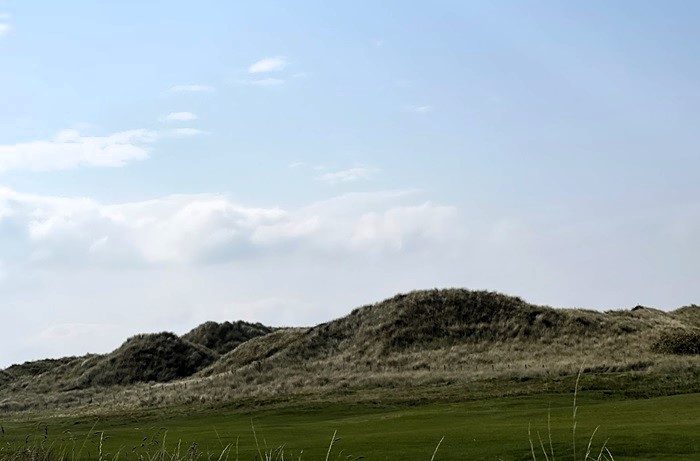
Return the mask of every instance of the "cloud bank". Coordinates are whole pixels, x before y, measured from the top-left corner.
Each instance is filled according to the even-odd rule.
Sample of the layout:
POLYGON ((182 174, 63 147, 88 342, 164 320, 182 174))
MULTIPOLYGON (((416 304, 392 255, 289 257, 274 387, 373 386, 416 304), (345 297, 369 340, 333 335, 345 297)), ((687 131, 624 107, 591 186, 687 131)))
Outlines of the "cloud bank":
POLYGON ((271 254, 289 254, 297 252, 322 256, 364 252, 374 253, 412 251, 431 248, 450 239, 450 229, 454 227, 456 211, 453 207, 418 201, 411 194, 399 192, 345 195, 295 209, 263 208, 241 205, 222 195, 210 194, 168 196, 151 200, 118 204, 103 204, 95 200, 82 198, 63 198, 25 194, 6 188, 0 188, 0 237, 13 244, 15 256, 35 264, 116 264, 139 265, 178 264, 207 264, 253 258, 271 254))

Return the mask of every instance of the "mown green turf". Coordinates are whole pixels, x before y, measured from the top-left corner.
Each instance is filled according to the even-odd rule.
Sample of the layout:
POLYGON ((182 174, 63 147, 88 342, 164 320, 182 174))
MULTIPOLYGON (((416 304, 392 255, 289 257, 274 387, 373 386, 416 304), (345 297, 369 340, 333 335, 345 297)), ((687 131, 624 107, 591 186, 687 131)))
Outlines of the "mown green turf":
MULTIPOLYGON (((181 440, 183 453, 195 441, 200 451, 219 451, 222 445, 235 444, 238 436, 240 460, 252 460, 257 452, 250 424, 256 428, 261 450, 274 448, 284 444, 285 459, 296 459, 303 448, 302 460, 324 459, 331 436, 336 429, 340 440, 336 442, 330 460, 354 459, 360 455, 369 460, 429 460, 438 441, 445 436, 435 460, 480 459, 531 459, 527 424, 532 423, 532 433, 539 460, 543 458, 536 435, 538 430, 547 444, 547 417, 550 406, 555 459, 572 459, 571 423, 572 395, 539 395, 525 397, 492 399, 461 403, 395 407, 385 406, 364 406, 350 407, 333 404, 260 411, 219 410, 209 413, 194 411, 188 415, 169 412, 141 417, 123 416, 99 420, 69 418, 28 422, 4 422, 3 443, 24 443, 27 434, 39 440, 48 432, 49 441, 74 438, 79 448, 94 423, 96 435, 89 437, 83 453, 85 459, 95 459, 100 432, 105 431, 104 452, 113 453, 122 446, 122 458, 148 449, 152 452, 165 437, 167 445, 172 446, 181 440)), ((591 432, 600 425, 593 444, 594 458, 605 439, 616 460, 635 459, 700 460, 700 393, 645 399, 623 399, 588 393, 579 394, 577 459, 583 459, 591 432)), ((230 457, 235 460, 235 449, 230 457)))

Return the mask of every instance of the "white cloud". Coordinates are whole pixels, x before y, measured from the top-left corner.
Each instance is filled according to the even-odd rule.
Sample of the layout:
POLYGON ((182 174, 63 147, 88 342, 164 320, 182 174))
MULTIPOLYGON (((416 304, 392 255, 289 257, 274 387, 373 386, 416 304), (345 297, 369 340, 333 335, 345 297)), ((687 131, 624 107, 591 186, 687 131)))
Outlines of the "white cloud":
MULTIPOLYGON (((248 71, 249 74, 262 74, 282 71, 288 63, 284 57, 269 57, 258 61, 249 66, 248 71)), ((244 79, 239 81, 241 84, 265 87, 271 87, 283 85, 286 81, 284 78, 279 78, 267 77, 255 78, 251 77, 250 79, 244 79)), ((303 78, 307 76, 307 74, 303 72, 298 72, 292 75, 292 78, 303 78)))
POLYGON ((411 204, 416 198, 406 193, 349 194, 296 209, 263 208, 240 205, 221 195, 176 195, 146 201, 107 205, 86 198, 63 198, 24 194, 0 187, 0 239, 33 264, 124 264, 131 265, 207 263, 236 260, 271 254, 279 255, 299 251, 322 254, 363 251, 398 251, 419 248, 447 238, 456 209, 427 203, 411 204))
POLYGON ((166 115, 164 118, 165 121, 178 121, 176 122, 185 121, 192 121, 197 119, 198 117, 194 114, 190 112, 172 112, 166 115))
POLYGON ((72 169, 80 167, 121 167, 131 162, 147 159, 150 155, 152 144, 160 139, 190 137, 207 133, 197 128, 183 127, 157 131, 145 129, 136 129, 118 132, 103 136, 83 136, 77 129, 66 129, 59 132, 51 139, 47 140, 21 142, 13 144, 0 145, 0 173, 13 170, 47 171, 72 169))
POLYGON ((168 91, 176 93, 189 92, 212 92, 216 90, 213 86, 200 84, 182 84, 180 85, 176 85, 172 86, 168 91))
POLYGON ((395 251, 406 250, 406 246, 418 241, 433 240, 439 241, 450 232, 446 227, 454 221, 455 209, 451 207, 439 206, 427 202, 420 205, 395 207, 382 212, 370 212, 363 214, 354 227, 351 242, 358 247, 381 248, 390 248, 395 251))
POLYGON ((265 78, 261 79, 244 80, 243 83, 250 85, 268 87, 275 86, 279 86, 285 83, 285 79, 273 78, 265 78))
POLYGON ((195 128, 184 127, 182 128, 177 128, 165 131, 163 134, 164 136, 177 137, 188 137, 206 134, 207 132, 203 130, 195 128))
POLYGON ((406 106, 406 110, 410 112, 418 113, 422 114, 427 113, 429 113, 433 111, 433 107, 428 105, 408 105, 410 106, 406 106))
MULTIPOLYGON (((0 37, 1 37, 7 34, 11 31, 11 26, 7 23, 0 22, 0 37)), ((4 19, 2 18, 0 18, 0 19, 4 19)))
POLYGON ((317 177, 317 179, 331 185, 354 182, 358 181, 371 179, 378 170, 373 168, 363 167, 355 167, 348 169, 325 173, 317 177))
POLYGON ((259 73, 265 73, 269 72, 280 71, 285 68, 287 63, 285 57, 268 57, 270 58, 265 58, 258 61, 249 66, 248 72, 252 74, 259 73))
POLYGON ((158 133, 145 129, 137 129, 119 132, 104 136, 83 136, 76 130, 62 130, 53 139, 42 141, 31 141, 5 145, 0 145, 0 172, 11 170, 29 170, 38 171, 70 169, 83 166, 118 167, 122 166, 129 162, 148 158, 150 152, 149 145, 157 139, 158 133))

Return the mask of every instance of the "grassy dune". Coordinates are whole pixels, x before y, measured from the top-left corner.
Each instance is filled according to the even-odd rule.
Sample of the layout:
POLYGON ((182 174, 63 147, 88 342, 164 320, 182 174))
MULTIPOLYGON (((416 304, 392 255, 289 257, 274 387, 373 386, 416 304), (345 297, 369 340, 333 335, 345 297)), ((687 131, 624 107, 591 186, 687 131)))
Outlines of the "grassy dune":
MULTIPOLYGON (((187 414, 173 412, 123 415, 106 418, 61 418, 4 423, 5 434, 2 438, 2 450, 8 452, 11 446, 41 443, 48 434, 45 444, 71 445, 71 436, 78 449, 85 443, 81 459, 99 459, 99 444, 102 436, 103 459, 110 459, 119 451, 121 459, 137 459, 146 453, 159 454, 164 440, 169 453, 175 452, 179 440, 182 459, 188 459, 194 442, 204 460, 208 451, 216 461, 225 446, 230 446, 228 459, 236 459, 235 445, 238 440, 238 459, 249 460, 259 457, 250 423, 255 425, 261 452, 273 451, 278 459, 283 446, 285 459, 297 459, 303 450, 302 459, 325 459, 331 436, 336 429, 340 440, 336 441, 329 459, 355 459, 360 456, 374 460, 429 460, 438 442, 444 437, 435 460, 480 459, 533 459, 527 434, 529 423, 537 457, 544 460, 537 436, 541 434, 548 451, 547 424, 549 408, 555 459, 572 459, 572 395, 541 395, 536 396, 487 399, 456 404, 432 404, 411 406, 349 405, 329 404, 272 410, 246 411, 221 409, 217 411, 194 411, 187 414)), ((634 459, 679 460, 697 459, 700 454, 699 393, 644 399, 612 398, 596 392, 583 392, 578 396, 577 435, 577 459, 583 459, 591 433, 599 426, 590 450, 595 460, 604 441, 616 460, 634 459)))
POLYGON ((360 399, 383 393, 383 399, 401 395, 404 400, 422 401, 422 389, 450 387, 452 393, 464 388, 480 388, 491 397, 517 393, 526 381, 530 392, 543 392, 531 383, 551 383, 575 375, 582 363, 586 365, 586 374, 601 375, 604 381, 610 373, 624 374, 625 379, 607 383, 608 388, 627 391, 632 387, 638 395, 662 395, 700 391, 700 306, 689 306, 669 313, 639 306, 631 310, 600 312, 577 309, 557 309, 529 304, 522 299, 491 292, 449 289, 412 292, 353 310, 349 315, 311 328, 270 329, 258 324, 204 324, 183 337, 168 333, 133 336, 111 354, 29 362, 0 371, 0 413, 31 412, 103 413, 169 406, 219 405, 246 400, 256 402, 275 400, 304 401, 311 397, 331 401, 351 395, 360 399), (640 389, 638 382, 643 381, 648 389, 640 389))

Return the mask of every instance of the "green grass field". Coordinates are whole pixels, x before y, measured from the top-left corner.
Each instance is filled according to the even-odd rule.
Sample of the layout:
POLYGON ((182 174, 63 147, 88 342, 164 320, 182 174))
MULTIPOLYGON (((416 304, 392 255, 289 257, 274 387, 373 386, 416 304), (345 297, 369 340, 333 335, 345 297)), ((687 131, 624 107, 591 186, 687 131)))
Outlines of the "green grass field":
MULTIPOLYGON (((100 437, 103 432, 103 453, 113 454, 121 448, 120 459, 138 459, 138 453, 157 450, 164 438, 171 451, 180 440, 183 454, 195 442, 199 451, 220 453, 223 446, 232 445, 230 459, 236 459, 236 439, 240 460, 251 460, 258 454, 250 422, 255 426, 261 452, 283 446, 286 459, 297 459, 303 449, 302 459, 325 459, 331 436, 336 429, 340 440, 335 443, 330 459, 355 459, 360 456, 373 460, 430 460, 437 443, 444 438, 435 460, 478 459, 532 459, 528 437, 528 424, 532 424, 532 436, 539 459, 544 459, 536 436, 539 431, 548 447, 547 422, 550 407, 553 444, 556 459, 572 459, 572 395, 540 395, 526 397, 490 399, 452 404, 435 404, 412 406, 344 406, 333 404, 252 411, 228 410, 156 413, 96 419, 58 418, 46 421, 3 422, 3 446, 38 442, 48 436, 45 443, 76 443, 76 452, 85 442, 82 459, 96 459, 100 437), (93 436, 85 437, 93 426, 93 436)), ((600 425, 593 442, 592 456, 597 457, 602 443, 608 438, 608 446, 616 460, 635 459, 682 460, 700 459, 700 393, 643 399, 622 399, 588 392, 579 395, 577 439, 577 459, 583 459, 591 432, 600 425)))

